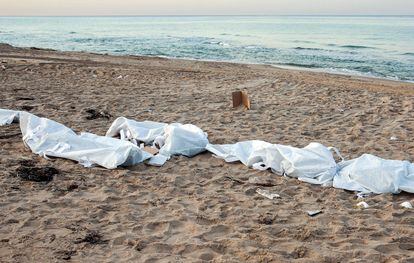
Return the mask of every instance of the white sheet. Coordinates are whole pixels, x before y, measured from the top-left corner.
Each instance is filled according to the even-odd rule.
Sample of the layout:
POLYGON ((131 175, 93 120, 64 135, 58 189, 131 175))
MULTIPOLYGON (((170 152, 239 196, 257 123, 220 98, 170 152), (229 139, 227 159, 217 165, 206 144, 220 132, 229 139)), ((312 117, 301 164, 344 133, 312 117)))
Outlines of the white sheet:
POLYGON ((327 186, 332 184, 332 181, 337 172, 337 165, 329 148, 317 143, 312 143, 303 148, 298 148, 276 144, 272 144, 265 142, 256 140, 241 142, 231 145, 216 145, 208 144, 206 149, 227 162, 240 161, 248 167, 253 167, 260 170, 270 169, 274 172, 283 175, 296 178, 309 183, 326 185, 327 186))
POLYGON ((135 140, 137 143, 142 142, 146 144, 150 144, 159 136, 164 135, 164 129, 168 124, 163 123, 148 121, 139 122, 125 118, 126 117, 119 117, 114 121, 109 129, 106 134, 106 136, 111 137, 119 137, 122 139, 133 141, 135 140))
POLYGON ((34 115, 27 113, 20 113, 20 125, 24 142, 34 153, 47 157, 59 157, 77 161, 85 166, 99 165, 108 169, 113 169, 119 166, 128 166, 137 164, 152 157, 152 155, 143 151, 138 147, 127 141, 86 133, 78 135, 75 132, 63 125, 45 118, 40 118, 34 115))
POLYGON ((158 156, 154 156, 149 162, 150 165, 161 166, 173 155, 183 155, 188 157, 192 157, 197 154, 204 151, 208 141, 207 134, 205 133, 198 127, 190 124, 184 124, 176 123, 168 124, 148 121, 140 122, 120 117, 113 122, 109 130, 107 132, 105 136, 116 137, 138 143, 143 141, 146 145, 156 143, 160 148, 158 156))
POLYGON ((339 164, 340 169, 338 175, 334 178, 333 185, 334 187, 353 191, 357 191, 365 193, 393 193, 395 194, 404 191, 414 193, 414 164, 407 161, 389 160, 383 159, 369 154, 365 154, 360 157, 355 159, 343 162, 339 164))
POLYGON ((4 109, 0 109, 0 126, 8 125, 19 120, 19 111, 8 110, 4 109))
POLYGON ((239 161, 247 166, 260 170, 270 169, 276 173, 298 179, 312 184, 331 185, 338 188, 365 193, 398 193, 402 191, 414 193, 414 164, 407 161, 387 160, 368 154, 352 160, 335 163, 331 149, 318 143, 311 143, 303 148, 298 148, 276 144, 272 144, 259 140, 240 142, 235 144, 219 145, 209 144, 207 134, 197 127, 190 124, 183 125, 178 123, 168 124, 153 122, 138 122, 124 118, 118 118, 112 125, 108 132, 106 137, 87 133, 79 135, 67 127, 59 123, 24 112, 0 109, 0 125, 6 125, 19 120, 24 142, 33 152, 46 157, 58 157, 74 160, 86 166, 97 165, 110 169, 137 164, 149 159, 149 164, 161 166, 173 155, 182 155, 190 157, 207 150, 227 162, 239 161), (151 143, 155 140, 162 146, 158 155, 154 156, 142 150, 129 141, 151 143), (112 138, 108 136, 120 136, 123 140, 112 138))

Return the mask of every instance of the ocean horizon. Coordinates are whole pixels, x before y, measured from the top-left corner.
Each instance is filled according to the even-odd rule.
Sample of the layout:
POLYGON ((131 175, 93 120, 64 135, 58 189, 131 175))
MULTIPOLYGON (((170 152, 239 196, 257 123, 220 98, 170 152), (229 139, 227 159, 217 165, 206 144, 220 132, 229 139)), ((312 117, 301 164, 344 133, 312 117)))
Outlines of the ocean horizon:
POLYGON ((333 73, 373 77, 414 82, 414 16, 337 15, 319 15, 273 16, 269 15, 225 16, 218 16, 89 16, 47 17, 0 17, 0 42, 20 47, 32 47, 49 48, 65 51, 82 51, 118 55, 139 55, 186 59, 260 64, 307 69, 333 73))

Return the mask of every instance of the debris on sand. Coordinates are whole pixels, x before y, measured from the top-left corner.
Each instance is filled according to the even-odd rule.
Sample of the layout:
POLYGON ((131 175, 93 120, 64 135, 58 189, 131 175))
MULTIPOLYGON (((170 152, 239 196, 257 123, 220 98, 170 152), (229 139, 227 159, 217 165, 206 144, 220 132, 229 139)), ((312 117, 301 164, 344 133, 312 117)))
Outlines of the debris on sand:
POLYGON ((275 198, 280 198, 280 195, 275 193, 271 193, 271 192, 267 190, 263 190, 259 188, 259 189, 256 190, 257 193, 271 200, 273 200, 275 198))
POLYGON ((16 100, 21 101, 31 101, 36 99, 32 97, 20 96, 21 97, 16 97, 16 100))
POLYGON ((241 180, 231 176, 225 176, 224 178, 228 180, 232 181, 239 184, 244 184, 245 182, 241 180))
POLYGON ((357 205, 358 208, 364 209, 369 208, 369 206, 366 202, 362 201, 363 202, 359 202, 357 205))
POLYGON ((249 183, 257 186, 268 187, 272 187, 277 185, 277 182, 276 182, 270 178, 261 176, 262 177, 250 177, 248 181, 249 183))
POLYGON ((88 114, 90 114, 85 118, 88 120, 101 119, 99 118, 109 119, 113 116, 112 115, 106 111, 101 111, 94 109, 87 109, 84 111, 88 114))
POLYGON ((73 191, 79 188, 79 185, 75 183, 72 183, 68 185, 66 190, 69 192, 73 191))
POLYGON ((57 258, 63 260, 70 260, 72 256, 76 254, 76 251, 72 250, 60 250, 62 251, 58 251, 55 253, 57 258))
POLYGON ((77 244, 83 243, 96 244, 106 243, 106 241, 102 240, 102 235, 100 234, 96 231, 88 231, 84 238, 81 238, 75 241, 74 243, 77 244))
POLYGON ((266 214, 264 215, 260 215, 258 219, 258 223, 261 224, 268 225, 272 225, 275 219, 276 218, 272 215, 270 214, 266 214))
POLYGON ((24 180, 38 182, 49 182, 53 180, 54 175, 56 175, 60 173, 56 168, 47 166, 45 167, 34 167, 22 166, 16 169, 16 175, 24 180))
POLYGON ((407 209, 412 209, 413 207, 411 203, 412 202, 406 201, 402 203, 401 202, 400 206, 407 209))
POLYGON ((311 217, 313 217, 317 215, 322 213, 322 211, 320 210, 315 210, 313 211, 307 211, 307 214, 311 217))

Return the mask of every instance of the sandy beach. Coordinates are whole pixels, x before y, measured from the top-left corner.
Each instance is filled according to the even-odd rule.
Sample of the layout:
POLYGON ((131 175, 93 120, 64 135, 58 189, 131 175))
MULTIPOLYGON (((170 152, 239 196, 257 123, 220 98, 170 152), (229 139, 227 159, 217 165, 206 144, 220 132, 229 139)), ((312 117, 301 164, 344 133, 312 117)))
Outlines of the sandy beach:
MULTIPOLYGON (((355 262, 414 262, 414 211, 398 207, 402 201, 414 201, 414 195, 408 193, 375 195, 364 198, 371 207, 363 210, 356 207, 358 201, 355 193, 337 189, 320 187, 270 173, 252 170, 239 163, 229 164, 206 153, 191 158, 174 157, 162 167, 153 167, 142 164, 134 167, 111 170, 100 168, 85 168, 71 161, 60 159, 47 160, 30 152, 23 144, 18 123, 0 128, 0 262, 152 262, 355 262), (21 166, 30 167, 53 167, 59 172, 49 184, 24 181, 15 175, 21 166), (282 198, 269 200, 255 193, 258 187, 279 193, 282 198), (248 180, 256 176, 268 186, 259 186, 248 180), (323 210, 322 214, 312 217, 307 214, 307 210, 323 210)), ((132 56, 116 56, 13 47, 0 44, 0 108, 24 110, 62 123, 78 132, 85 131, 103 135, 116 117, 123 116, 137 120, 189 123, 196 125, 208 133, 210 142, 220 144, 256 139, 299 147, 315 142, 337 147, 347 160, 370 152, 382 158, 414 161, 414 84, 369 78, 283 69, 265 65, 253 65, 132 56), (249 92, 252 104, 252 110, 232 109, 231 92, 240 89, 249 92)))

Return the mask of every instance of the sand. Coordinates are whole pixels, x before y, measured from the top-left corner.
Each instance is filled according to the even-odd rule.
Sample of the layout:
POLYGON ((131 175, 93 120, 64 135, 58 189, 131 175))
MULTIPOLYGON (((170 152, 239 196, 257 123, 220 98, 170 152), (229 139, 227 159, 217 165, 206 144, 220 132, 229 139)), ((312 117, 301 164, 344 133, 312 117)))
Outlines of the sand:
MULTIPOLYGON (((23 146, 18 124, 0 128, 0 262, 57 262, 68 260, 75 262, 289 262, 295 260, 299 262, 414 262, 414 211, 398 207, 402 201, 414 201, 414 195, 405 193, 376 195, 365 198, 370 207, 363 210, 356 207, 357 202, 355 193, 312 185, 266 172, 251 170, 241 164, 228 164, 205 153, 192 158, 174 157, 161 168, 141 165, 113 170, 98 168, 87 169, 71 161, 59 159, 47 160, 33 154, 23 146), (35 169, 53 167, 58 172, 50 183, 26 181, 15 175, 23 167, 35 169), (268 182, 271 186, 259 187, 280 194, 281 198, 270 200, 255 193, 258 186, 248 181, 252 177, 268 182), (306 210, 323 210, 322 214, 312 217, 307 216, 306 210)), ((116 117, 123 116, 139 120, 192 123, 207 131, 211 143, 232 143, 243 140, 256 139, 302 147, 313 141, 337 147, 347 159, 370 153, 386 158, 413 160, 414 156, 414 84, 359 77, 281 69, 265 65, 246 65, 131 56, 119 57, 86 53, 14 48, 7 45, 0 45, 0 108, 20 109, 61 122, 78 132, 85 131, 103 135, 116 117), (252 100, 252 110, 232 109, 231 92, 238 89, 247 90, 252 100)))

